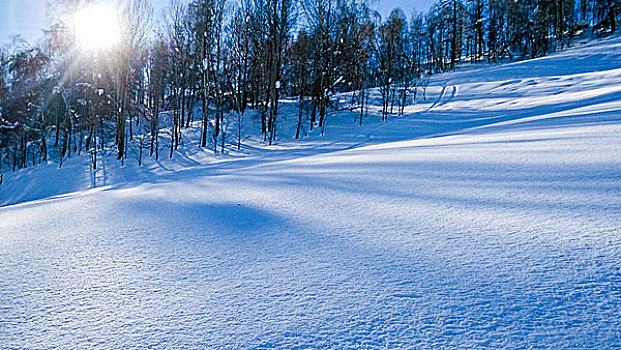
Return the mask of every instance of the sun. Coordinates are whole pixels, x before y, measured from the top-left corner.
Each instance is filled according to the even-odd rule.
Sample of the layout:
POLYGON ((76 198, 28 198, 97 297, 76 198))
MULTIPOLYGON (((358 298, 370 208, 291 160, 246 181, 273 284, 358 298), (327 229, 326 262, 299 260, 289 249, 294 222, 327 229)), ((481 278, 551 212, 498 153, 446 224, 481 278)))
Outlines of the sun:
POLYGON ((74 18, 74 26, 77 43, 81 48, 94 51, 108 49, 120 41, 120 26, 116 11, 111 6, 101 5, 93 5, 84 8, 75 13, 74 18))

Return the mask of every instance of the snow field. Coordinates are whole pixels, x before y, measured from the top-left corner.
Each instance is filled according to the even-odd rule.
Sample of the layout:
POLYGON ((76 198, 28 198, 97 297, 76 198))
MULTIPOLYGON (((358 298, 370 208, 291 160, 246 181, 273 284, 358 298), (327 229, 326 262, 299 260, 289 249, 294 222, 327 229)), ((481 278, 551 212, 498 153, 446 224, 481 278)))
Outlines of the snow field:
POLYGON ((88 162, 75 158, 60 172, 52 165, 7 176, 10 189, 0 188, 0 203, 15 204, 0 208, 0 342, 2 348, 234 348, 267 349, 558 348, 621 348, 621 122, 621 38, 617 37, 540 59, 439 76, 430 84, 428 100, 408 108, 406 115, 381 124, 370 119, 361 129, 350 125, 353 116, 345 112, 333 116, 323 138, 316 132, 300 142, 286 140, 298 114, 283 111, 282 139, 277 146, 264 148, 251 136, 242 155, 215 158, 204 151, 192 151, 139 169, 128 162, 123 169, 106 156, 106 182, 91 190, 88 175, 54 185, 55 176, 83 173, 88 162))

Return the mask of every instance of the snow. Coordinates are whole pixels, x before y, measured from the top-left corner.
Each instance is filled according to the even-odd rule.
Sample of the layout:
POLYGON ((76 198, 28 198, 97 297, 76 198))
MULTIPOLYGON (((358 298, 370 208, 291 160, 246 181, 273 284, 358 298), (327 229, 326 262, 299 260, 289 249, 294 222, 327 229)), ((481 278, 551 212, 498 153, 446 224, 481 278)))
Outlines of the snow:
MULTIPOLYGON (((297 118, 294 102, 283 102, 279 145, 266 148, 251 134, 242 151, 216 157, 192 146, 159 163, 149 160, 139 169, 131 158, 123 168, 110 156, 102 156, 96 187, 92 189, 87 157, 69 159, 59 171, 55 163, 6 175, 0 193, 0 303, 0 342, 2 348, 243 348, 266 349, 559 348, 621 348, 621 114, 621 36, 539 59, 446 74, 431 79, 427 100, 406 109, 407 115, 381 123, 378 116, 368 116, 361 129, 352 123, 353 116, 346 112, 331 116, 323 138, 317 129, 301 141, 290 140, 297 118)), ((186 142, 198 138, 189 131, 186 142)))

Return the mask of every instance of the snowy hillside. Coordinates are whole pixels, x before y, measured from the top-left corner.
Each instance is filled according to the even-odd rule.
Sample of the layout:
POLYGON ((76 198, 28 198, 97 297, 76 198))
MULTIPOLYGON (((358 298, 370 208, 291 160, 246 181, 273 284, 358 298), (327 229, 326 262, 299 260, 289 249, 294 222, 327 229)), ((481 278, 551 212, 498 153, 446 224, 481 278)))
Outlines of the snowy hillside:
MULTIPOLYGON (((171 348, 331 349, 498 348, 618 349, 621 343, 621 37, 615 37, 538 59, 456 72, 433 77, 424 100, 406 109, 406 115, 379 122, 379 116, 370 116, 360 128, 353 124, 353 115, 346 112, 331 117, 324 137, 315 131, 301 141, 291 139, 297 118, 294 102, 283 105, 280 143, 269 148, 250 135, 242 151, 219 157, 194 147, 160 162, 147 161, 141 168, 130 157, 123 168, 112 156, 101 156, 100 170, 91 174, 88 157, 74 157, 59 170, 56 163, 6 174, 0 192, 0 262, 0 348, 171 348)), ((188 144, 197 140, 192 130, 186 134, 188 144)))

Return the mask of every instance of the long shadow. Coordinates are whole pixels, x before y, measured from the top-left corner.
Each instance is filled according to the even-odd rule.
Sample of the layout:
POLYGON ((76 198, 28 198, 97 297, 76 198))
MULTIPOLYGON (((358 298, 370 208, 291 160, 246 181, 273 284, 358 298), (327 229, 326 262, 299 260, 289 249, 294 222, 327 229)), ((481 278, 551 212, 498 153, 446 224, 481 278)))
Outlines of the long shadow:
POLYGON ((573 110, 611 102, 619 101, 619 92, 613 92, 593 98, 584 100, 580 102, 574 101, 520 109, 501 111, 483 111, 475 109, 460 109, 460 111, 430 111, 414 117, 402 117, 393 119, 393 124, 406 124, 408 128, 404 126, 400 128, 395 125, 389 131, 387 126, 381 130, 390 132, 384 136, 379 132, 372 141, 376 143, 391 137, 396 141, 411 139, 435 138, 462 134, 466 132, 481 134, 487 132, 536 129, 543 127, 557 127, 603 124, 616 124, 621 122, 621 116, 617 111, 591 112, 577 112, 572 115, 565 115, 573 110), (405 130, 403 134, 398 134, 399 130, 405 130), (535 119, 541 115, 542 119, 535 119), (506 122, 515 122, 510 125, 506 122), (555 117, 554 114, 561 114, 555 117))
POLYGON ((547 214, 550 210, 559 210, 578 213, 585 211, 598 211, 602 213, 614 214, 619 212, 618 204, 613 201, 609 203, 601 203, 587 199, 599 195, 610 198, 620 193, 621 189, 615 182, 618 178, 618 170, 612 165, 590 165, 588 171, 582 169, 580 165, 561 169, 555 166, 535 165, 531 164, 527 166, 490 163, 444 162, 417 162, 398 164, 392 161, 379 161, 370 163, 340 164, 347 167, 344 170, 337 165, 330 165, 320 173, 306 173, 304 167, 298 167, 295 174, 287 174, 276 169, 270 173, 244 176, 243 180, 264 187, 273 187, 284 186, 314 190, 335 191, 344 195, 351 194, 359 194, 407 200, 416 200, 427 203, 445 203, 462 205, 469 208, 479 207, 494 208, 515 208, 539 211, 547 214), (508 194, 515 193, 528 194, 527 198, 542 198, 537 194, 545 192, 549 198, 566 198, 578 199, 582 201, 569 203, 531 200, 520 200, 508 194), (468 189, 461 193, 452 193, 436 194, 437 186, 442 186, 443 182, 458 189, 468 189), (384 178, 386 169, 391 169, 390 173, 401 186, 385 186, 386 181, 390 182, 392 178, 384 178), (496 189, 506 193, 505 197, 489 197, 488 189, 496 189), (485 198, 477 198, 474 194, 479 190, 485 198), (427 183, 432 187, 415 187, 427 183))
MULTIPOLYGON (((241 158, 224 157, 215 163, 205 165, 193 158, 198 151, 189 150, 190 144, 182 151, 175 151, 174 161, 182 171, 167 167, 163 162, 156 163, 158 167, 157 171, 146 169, 137 170, 143 175, 138 179, 123 176, 112 184, 113 188, 127 187, 143 182, 158 182, 193 176, 216 176, 268 166, 278 162, 346 150, 393 141, 429 139, 464 134, 480 134, 501 131, 522 131, 553 127, 569 127, 620 123, 621 117, 617 111, 596 112, 579 111, 580 108, 619 101, 619 91, 603 94, 593 98, 515 109, 508 108, 502 111, 492 111, 473 108, 462 108, 458 111, 439 109, 433 109, 435 105, 441 106, 445 104, 449 88, 445 87, 436 102, 426 111, 409 116, 391 117, 388 122, 369 124, 350 135, 350 141, 344 142, 314 138, 309 141, 285 142, 284 147, 273 149, 244 144, 241 158), (572 110, 578 110, 572 115, 567 115, 572 110), (160 170, 164 170, 165 174, 156 174, 160 170), (528 119, 539 117, 543 119, 528 119)), ((532 72, 533 77, 544 77, 542 70, 549 69, 550 61, 574 60, 578 57, 590 57, 594 55, 588 45, 573 52, 567 52, 536 60, 511 64, 499 67, 489 67, 502 76, 504 71, 509 72, 513 79, 524 71, 532 72)), ((589 62, 584 69, 567 63, 561 71, 553 71, 554 75, 575 74, 585 71, 598 71, 606 67, 610 69, 610 57, 606 56, 589 62)), ((457 94, 457 89, 453 86, 452 95, 447 98, 452 101, 466 100, 470 97, 484 98, 480 95, 464 96, 457 94)), ((611 45, 619 45, 620 38, 607 39, 611 45)), ((165 138, 161 140, 163 150, 169 146, 165 138)), ((510 94, 499 92, 496 96, 509 98, 510 94)), ((519 82, 519 79, 504 83, 504 86, 519 82)), ((104 172, 104 184, 107 184, 108 172, 104 172)))
POLYGON ((480 78, 492 78, 495 82, 499 79, 522 79, 560 76, 595 72, 617 68, 621 68, 621 54, 619 49, 621 45, 621 35, 613 37, 539 58, 523 61, 481 67, 473 71, 469 70, 460 72, 451 73, 439 79, 440 82, 460 79, 466 82, 469 78, 477 82, 486 81, 480 78))
MULTIPOLYGON (((331 141, 321 145, 316 145, 311 149, 307 149, 302 146, 292 150, 287 147, 282 149, 268 150, 246 146, 249 150, 257 151, 261 157, 253 156, 234 159, 229 159, 211 164, 169 172, 164 174, 150 174, 145 178, 138 180, 115 184, 109 190, 136 186, 141 183, 160 183, 195 178, 238 174, 263 168, 275 170, 279 163, 286 162, 290 160, 329 154, 346 150, 352 150, 366 146, 380 144, 386 141, 415 140, 438 138, 466 133, 471 134, 481 134, 500 130, 505 131, 522 131, 553 127, 571 127, 591 125, 618 124, 620 117, 617 112, 612 112, 593 114, 577 114, 570 117, 554 117, 507 125, 493 126, 494 124, 528 118, 539 111, 540 107, 534 107, 526 111, 521 110, 501 116, 492 116, 497 114, 492 112, 476 121, 471 121, 472 112, 454 112, 450 114, 456 120, 454 124, 446 125, 445 131, 438 133, 438 127, 431 127, 428 133, 422 127, 419 132, 406 131, 403 135, 395 134, 391 129, 387 136, 388 140, 384 140, 381 136, 381 131, 373 138, 361 140, 357 143, 343 144, 336 141, 331 141)), ((537 142, 547 140, 539 138, 517 141, 495 141, 468 143, 459 143, 464 146, 476 144, 499 144, 537 142)), ((565 111, 568 105, 563 103, 549 108, 549 114, 565 111)), ((446 145, 416 146, 415 148, 451 147, 455 144, 446 145)), ((610 94, 602 98, 603 101, 614 100, 614 96, 610 94)), ((416 126, 417 120, 407 122, 416 126)), ((435 112, 430 112, 426 114, 435 115, 439 118, 435 112)), ((393 147, 412 147, 409 145, 393 147)), ((380 127, 389 128, 388 124, 380 127)), ((443 117, 446 113, 438 113, 443 117)), ((392 121, 399 122, 399 118, 392 121)))

